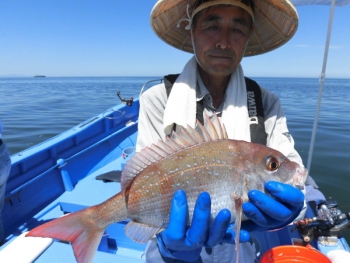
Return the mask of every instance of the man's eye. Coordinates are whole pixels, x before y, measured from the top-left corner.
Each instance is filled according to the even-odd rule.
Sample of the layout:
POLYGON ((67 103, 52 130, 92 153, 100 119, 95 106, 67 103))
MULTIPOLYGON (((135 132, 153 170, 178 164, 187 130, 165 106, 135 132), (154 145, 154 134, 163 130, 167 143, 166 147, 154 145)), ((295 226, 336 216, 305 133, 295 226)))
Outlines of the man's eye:
POLYGON ((219 28, 216 26, 211 26, 206 29, 210 30, 216 30, 219 28))
POLYGON ((242 30, 235 28, 230 30, 232 31, 232 32, 236 34, 244 34, 244 32, 242 30))

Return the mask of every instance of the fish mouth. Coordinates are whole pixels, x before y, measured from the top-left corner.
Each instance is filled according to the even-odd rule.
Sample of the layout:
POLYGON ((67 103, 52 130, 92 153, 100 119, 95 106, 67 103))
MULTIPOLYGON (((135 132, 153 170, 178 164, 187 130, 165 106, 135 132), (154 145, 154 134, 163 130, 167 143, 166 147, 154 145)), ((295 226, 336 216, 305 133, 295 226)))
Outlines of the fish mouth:
POLYGON ((295 187, 301 190, 304 189, 306 179, 307 179, 308 174, 308 170, 304 167, 301 167, 297 168, 296 172, 293 178, 293 183, 294 187, 295 187))

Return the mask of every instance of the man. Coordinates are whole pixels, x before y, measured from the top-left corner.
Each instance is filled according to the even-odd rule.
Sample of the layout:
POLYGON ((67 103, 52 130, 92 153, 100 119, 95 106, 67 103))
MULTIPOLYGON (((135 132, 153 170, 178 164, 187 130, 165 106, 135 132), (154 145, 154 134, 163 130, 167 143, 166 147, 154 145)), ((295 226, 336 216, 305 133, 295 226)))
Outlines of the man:
POLYGON ((11 161, 9 153, 5 144, 2 140, 1 135, 3 128, 1 120, 0 121, 0 244, 1 246, 4 240, 4 232, 2 222, 1 213, 4 203, 5 192, 6 184, 10 171, 11 165, 11 161))
MULTIPOLYGON (((269 51, 287 42, 293 35, 297 27, 297 14, 289 1, 276 1, 198 0, 184 0, 180 1, 166 0, 159 0, 153 9, 151 15, 151 21, 153 28, 159 37, 171 45, 196 55, 185 66, 183 71, 177 78, 170 81, 170 90, 163 84, 157 85, 148 90, 140 96, 139 134, 137 145, 137 151, 156 142, 180 127, 195 126, 196 118, 202 118, 205 113, 211 118, 217 113, 225 125, 230 139, 251 141, 250 119, 248 114, 246 84, 240 62, 244 56, 259 54, 269 51), (199 103, 203 108, 203 112, 198 111, 199 103), (269 2, 277 2, 275 6, 269 2), (264 31, 266 36, 259 34, 264 31)), ((168 228, 149 243, 146 255, 147 262, 235 262, 234 233, 228 228, 231 215, 227 209, 222 210, 210 226, 210 197, 208 193, 199 194, 190 229, 186 228, 187 203, 185 192, 179 191, 174 194, 168 228)), ((274 182, 267 182, 265 188, 274 198, 255 190, 249 192, 249 202, 243 204, 243 211, 250 221, 242 224, 240 251, 240 262, 255 262, 254 246, 247 242, 250 238, 249 231, 272 229, 283 227, 295 219, 302 209, 305 197, 301 191, 290 186, 274 182)), ((264 113, 263 124, 263 144, 280 151, 290 159, 302 165, 301 157, 295 152, 293 138, 289 135, 284 114, 277 97, 261 87, 261 94, 264 113)))

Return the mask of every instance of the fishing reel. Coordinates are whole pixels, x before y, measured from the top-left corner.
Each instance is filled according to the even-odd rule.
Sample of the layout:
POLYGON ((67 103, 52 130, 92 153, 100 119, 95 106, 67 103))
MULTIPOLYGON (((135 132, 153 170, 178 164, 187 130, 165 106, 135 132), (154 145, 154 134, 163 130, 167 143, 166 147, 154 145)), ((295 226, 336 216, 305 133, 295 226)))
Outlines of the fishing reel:
POLYGON ((344 213, 340 210, 336 201, 334 200, 327 200, 317 204, 314 202, 313 210, 317 216, 312 218, 305 218, 294 223, 302 238, 304 244, 309 244, 313 239, 319 240, 319 238, 337 238, 341 236, 343 232, 350 228, 350 212, 344 213))

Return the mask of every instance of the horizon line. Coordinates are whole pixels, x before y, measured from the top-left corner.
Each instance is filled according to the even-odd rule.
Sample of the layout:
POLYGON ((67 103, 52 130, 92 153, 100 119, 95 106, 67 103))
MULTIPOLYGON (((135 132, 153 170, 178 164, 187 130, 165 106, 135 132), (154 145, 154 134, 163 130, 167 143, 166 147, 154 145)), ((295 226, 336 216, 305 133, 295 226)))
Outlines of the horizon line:
MULTIPOLYGON (((41 75, 39 76, 44 76, 44 78, 104 78, 123 77, 162 77, 164 76, 156 75, 121 75, 107 76, 109 75, 103 76, 51 76, 41 75)), ((251 78, 299 78, 303 79, 307 78, 318 79, 321 77, 311 76, 248 76, 251 78)), ((30 76, 26 75, 21 75, 9 74, 7 75, 0 75, 0 78, 33 78, 37 79, 38 78, 33 76, 35 75, 30 76)), ((325 77, 325 79, 350 79, 350 77, 325 77)), ((39 78, 42 79, 44 79, 43 78, 39 78)))

